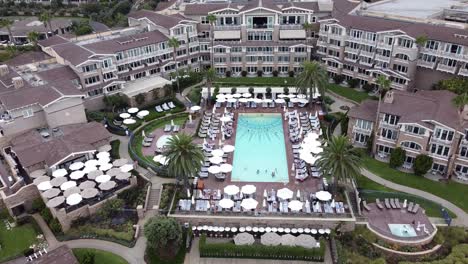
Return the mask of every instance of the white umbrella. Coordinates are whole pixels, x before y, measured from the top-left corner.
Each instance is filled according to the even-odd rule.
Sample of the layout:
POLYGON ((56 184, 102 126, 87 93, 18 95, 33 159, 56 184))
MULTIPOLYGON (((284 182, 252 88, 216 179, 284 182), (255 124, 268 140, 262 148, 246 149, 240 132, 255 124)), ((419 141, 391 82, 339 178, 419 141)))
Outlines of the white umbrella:
POLYGON ((122 172, 128 172, 134 169, 133 165, 131 164, 127 164, 120 167, 120 168, 122 172))
POLYGON ((311 234, 317 234, 317 230, 315 229, 311 229, 311 234))
POLYGON ((294 200, 288 203, 288 207, 293 211, 300 211, 302 209, 303 205, 303 203, 297 200, 294 200))
POLYGON ((289 98, 294 98, 297 96, 294 94, 290 94, 286 96, 289 98))
POLYGON ((281 245, 290 246, 294 246, 295 244, 296 237, 290 234, 286 234, 282 236, 281 237, 280 242, 281 240, 281 245))
POLYGON ((320 191, 316 193, 316 198, 322 201, 327 201, 331 200, 332 196, 328 191, 320 191))
POLYGON ((50 200, 46 203, 46 206, 49 208, 54 208, 64 203, 65 199, 65 197, 61 196, 57 196, 59 197, 56 197, 50 200))
POLYGON ((50 184, 55 187, 57 187, 64 183, 68 181, 69 180, 65 177, 58 177, 60 178, 55 178, 50 181, 50 184))
POLYGON ((250 93, 244 93, 243 92, 242 97, 247 98, 249 98, 253 95, 250 93))
POLYGON ((291 199, 293 196, 293 191, 292 191, 287 188, 283 188, 279 190, 278 189, 277 196, 281 199, 285 200, 287 199, 291 199))
POLYGON ((220 168, 221 172, 226 173, 231 172, 233 168, 234 167, 230 164, 223 164, 219 166, 221 167, 220 168))
POLYGON ((258 103, 262 103, 263 101, 263 100, 258 98, 254 98, 253 101, 253 102, 258 103))
POLYGON ((118 175, 119 173, 123 173, 120 170, 120 168, 112 168, 106 172, 106 175, 108 175, 112 177, 118 175))
POLYGON ((94 159, 89 159, 91 160, 87 160, 85 163, 85 167, 94 167, 98 164, 98 160, 94 159))
POLYGON ((224 145, 222 149, 225 153, 229 153, 234 151, 235 147, 232 145, 224 145))
POLYGON ((201 107, 196 105, 194 106, 193 106, 189 109, 192 111, 198 111, 202 108, 201 107))
POLYGON ((251 234, 247 233, 238 233, 234 238, 235 245, 252 245, 255 241, 254 237, 251 234))
POLYGON ((281 104, 285 103, 285 100, 281 98, 277 99, 275 99, 274 102, 277 103, 281 104))
POLYGON ((98 161, 98 162, 97 166, 101 166, 103 165, 111 162, 110 157, 102 157, 104 158, 100 158, 98 161))
POLYGON ((298 246, 306 248, 312 248, 316 247, 317 243, 317 241, 310 235, 309 235, 302 234, 295 238, 295 245, 298 246))
POLYGON ((43 197, 48 198, 46 199, 50 199, 54 197, 55 197, 61 193, 61 190, 57 188, 54 188, 50 189, 42 193, 43 197))
POLYGON ((76 182, 74 181, 68 181, 64 183, 60 186, 60 188, 63 192, 64 191, 68 189, 76 186, 76 182))
POLYGON ((224 193, 226 193, 228 195, 234 195, 238 193, 239 193, 239 187, 234 185, 229 185, 224 188, 224 193))
POLYGON ((105 145, 104 145, 98 148, 98 151, 101 152, 108 152, 112 150, 112 149, 111 145, 107 144, 105 145))
POLYGON ((306 97, 306 95, 304 94, 299 94, 298 93, 297 98, 301 99, 305 99, 306 97))
POLYGON ((243 199, 241 203, 241 207, 242 207, 247 210, 252 210, 256 208, 259 202, 254 199, 250 198, 247 199, 243 199))
POLYGON ((297 98, 292 98, 291 97, 290 102, 295 103, 297 103, 301 100, 297 98))
POLYGON ((208 172, 213 174, 217 174, 221 172, 221 170, 220 166, 211 166, 208 168, 208 172))
POLYGON ((96 196, 100 192, 95 188, 88 188, 86 189, 85 189, 80 193, 83 198, 86 199, 92 198, 96 196))
POLYGON ((75 171, 80 169, 84 167, 84 163, 82 162, 75 162, 73 163, 69 166, 69 168, 70 170, 75 171))
POLYGON ((242 94, 236 93, 237 94, 233 94, 233 98, 241 98, 242 96, 242 94))
POLYGON ((105 171, 109 170, 114 166, 110 163, 105 163, 107 164, 102 164, 99 168, 100 170, 105 171))
POLYGON ((225 98, 225 95, 223 94, 217 94, 216 96, 217 100, 219 98, 225 98))
POLYGON ((271 99, 263 99, 264 104, 265 103, 270 103, 274 101, 271 99))
POLYGON ((83 178, 86 173, 84 171, 76 170, 78 171, 74 171, 70 174, 70 178, 74 180, 77 180, 83 178))
POLYGON ((99 176, 104 174, 103 173, 101 170, 95 170, 90 172, 89 172, 87 176, 88 179, 93 179, 91 180, 97 179, 95 178, 99 176))
POLYGON ((138 108, 134 107, 129 109, 128 110, 127 112, 131 114, 137 113, 139 110, 138 108))
POLYGON ((285 98, 289 96, 284 94, 280 94, 276 96, 279 98, 285 98))
POLYGON ((249 185, 251 184, 242 186, 241 191, 244 194, 254 194, 252 193, 256 192, 256 187, 253 185, 249 185))
POLYGON ((128 160, 124 158, 119 159, 115 160, 114 160, 112 164, 114 165, 112 166, 118 167, 122 166, 128 163, 128 160))
POLYGON ((268 232, 267 230, 267 233, 263 234, 260 239, 261 244, 269 246, 276 246, 280 244, 281 242, 281 236, 277 235, 279 234, 268 232))
POLYGON ((131 117, 132 116, 128 113, 122 113, 118 116, 122 118, 122 119, 126 119, 131 117))
POLYGON ((136 120, 135 119, 127 118, 129 119, 124 119, 123 122, 123 124, 129 125, 131 124, 135 124, 136 122, 136 120))
POLYGON ((109 190, 113 189, 116 185, 116 182, 112 181, 108 181, 108 182, 101 183, 99 186, 99 189, 104 190, 109 190))
POLYGON ((68 174, 67 170, 66 170, 62 168, 62 169, 55 170, 52 174, 53 177, 63 177, 68 174))
POLYGON ((131 176, 132 175, 128 172, 122 172, 116 175, 116 179, 121 180, 128 180, 131 176))
POLYGON ((101 175, 97 177, 96 177, 95 181, 99 183, 102 183, 110 181, 111 177, 108 175, 101 175))
POLYGON ((241 98, 237 100, 242 103, 246 103, 249 102, 249 98, 241 98))
POLYGON ((234 205, 234 201, 230 199, 223 199, 219 201, 219 206, 223 208, 232 208, 234 205))
POLYGON ((210 163, 217 164, 219 164, 223 162, 223 161, 222 157, 216 156, 214 156, 209 159, 210 163))
POLYGON ((218 103, 222 103, 226 102, 226 99, 223 97, 219 97, 221 98, 217 98, 216 100, 218 103))
POLYGON ((309 103, 309 100, 305 99, 298 99, 298 103, 305 104, 309 103))
POLYGON ((43 191, 44 191, 48 190, 52 188, 52 186, 50 182, 51 181, 46 181, 39 183, 37 186, 38 190, 43 191))
POLYGON ((43 169, 38 169, 40 170, 36 170, 29 174, 30 177, 32 178, 36 178, 42 176, 46 174, 46 171, 43 169))
MULTIPOLYGON (((108 152, 100 152, 95 156, 99 159, 104 159, 110 157, 110 153, 108 152)), ((96 165, 99 164, 99 161, 98 161, 96 165)))
POLYGON ((149 111, 147 110, 143 110, 139 112, 138 112, 137 116, 141 117, 145 117, 145 116, 149 115, 149 111))
POLYGON ((66 190, 65 190, 63 195, 64 197, 68 197, 72 194, 76 193, 80 193, 80 188, 78 187, 74 187, 70 188, 66 190))
POLYGON ((231 94, 224 94, 224 96, 226 99, 233 98, 233 95, 231 94))
POLYGON ((224 122, 228 122, 232 121, 232 118, 229 116, 222 116, 220 119, 220 121, 224 122))
POLYGON ((46 176, 41 176, 37 177, 35 180, 34 178, 33 184, 38 185, 43 182, 48 181, 50 181, 50 177, 46 176))
POLYGON ((87 181, 81 183, 79 186, 80 189, 94 188, 96 185, 97 184, 93 181, 91 181, 87 180, 87 181))
POLYGON ((224 151, 221 149, 216 149, 214 150, 210 153, 214 156, 218 156, 220 157, 224 155, 224 151))
POLYGON ((71 194, 68 198, 67 196, 66 201, 67 204, 72 206, 75 205, 79 204, 82 200, 82 196, 78 193, 73 193, 75 194, 71 194))

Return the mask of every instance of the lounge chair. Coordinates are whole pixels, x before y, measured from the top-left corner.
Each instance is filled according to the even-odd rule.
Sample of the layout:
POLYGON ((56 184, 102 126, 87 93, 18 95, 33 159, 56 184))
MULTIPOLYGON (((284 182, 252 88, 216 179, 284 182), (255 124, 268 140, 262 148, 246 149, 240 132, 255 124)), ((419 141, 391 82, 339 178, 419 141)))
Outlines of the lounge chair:
POLYGON ((149 143, 153 142, 154 138, 146 137, 144 139, 145 142, 149 142, 149 143))
POLYGON ((413 202, 410 202, 407 208, 408 213, 409 212, 412 212, 414 204, 413 202))
POLYGON ((176 108, 176 107, 172 101, 171 100, 168 104, 169 108, 174 109, 172 108, 176 108))
POLYGON ((179 132, 180 128, 180 126, 179 125, 175 125, 173 128, 173 132, 179 132))
POLYGON ((114 119, 113 122, 113 124, 117 126, 121 126, 123 123, 124 122, 120 121, 114 119))
POLYGON ((226 175, 222 173, 218 173, 220 174, 216 174, 215 177, 217 180, 221 180, 224 181, 226 177, 226 175))
POLYGON ((420 207, 420 205, 419 204, 415 204, 415 205, 411 211, 411 213, 416 214, 418 211, 420 207))
POLYGON ((391 205, 392 209, 396 209, 397 208, 395 202, 393 198, 390 198, 390 207, 391 205))
POLYGON ((162 108, 165 110, 163 111, 167 111, 170 110, 169 106, 165 103, 162 105, 162 108))
POLYGON ((145 147, 151 147, 152 143, 150 142, 143 141, 142 146, 145 147))
POLYGON ((288 102, 288 106, 289 108, 293 108, 294 106, 295 105, 291 102, 288 102))
POLYGON ((198 174, 200 178, 208 178, 208 172, 199 172, 199 174, 198 174))
POLYGON ((170 132, 172 128, 170 124, 166 124, 168 125, 165 125, 164 130, 164 132, 170 132))
POLYGON ((392 207, 391 206, 388 198, 386 198, 384 199, 385 207, 388 209, 392 209, 392 207))
POLYGON ((155 106, 155 110, 158 112, 164 112, 164 110, 160 107, 162 106, 159 105, 155 106))
POLYGON ((395 199, 395 204, 398 209, 402 208, 401 207, 400 203, 398 198, 395 199))
POLYGON ((384 207, 381 202, 380 199, 377 198, 376 200, 376 204, 378 208, 382 210, 383 208, 384 210, 384 207))

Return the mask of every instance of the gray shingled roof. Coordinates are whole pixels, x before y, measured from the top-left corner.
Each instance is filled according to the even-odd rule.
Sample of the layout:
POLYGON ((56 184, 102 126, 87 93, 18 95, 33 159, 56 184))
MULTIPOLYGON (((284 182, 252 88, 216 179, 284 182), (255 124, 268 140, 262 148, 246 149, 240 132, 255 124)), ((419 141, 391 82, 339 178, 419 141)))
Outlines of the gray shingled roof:
POLYGON ((65 44, 61 44, 53 46, 52 45, 52 49, 61 57, 68 61, 74 65, 77 65, 82 63, 86 61, 93 53, 86 49, 80 46, 73 43, 63 43, 65 44))
POLYGON ((179 17, 173 16, 169 16, 156 13, 151 11, 145 10, 137 10, 139 11, 132 12, 127 16, 136 19, 146 18, 148 19, 155 24, 163 27, 167 29, 169 29, 179 24, 183 19, 179 17))
POLYGON ((60 44, 68 43, 70 41, 59 35, 55 35, 53 36, 48 38, 44 40, 39 41, 38 44, 39 45, 43 47, 48 47, 60 44))
POLYGON ((375 122, 378 103, 378 101, 369 99, 362 101, 359 106, 353 107, 349 110, 348 115, 348 116, 373 122, 375 122))

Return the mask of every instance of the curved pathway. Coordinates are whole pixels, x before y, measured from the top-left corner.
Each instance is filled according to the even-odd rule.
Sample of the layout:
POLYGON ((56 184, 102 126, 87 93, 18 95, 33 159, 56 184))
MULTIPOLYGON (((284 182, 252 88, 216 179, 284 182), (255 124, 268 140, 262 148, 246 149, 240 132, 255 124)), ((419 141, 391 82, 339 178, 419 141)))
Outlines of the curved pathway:
POLYGON ((417 189, 395 183, 382 178, 365 169, 361 170, 362 175, 368 178, 373 181, 390 188, 399 191, 422 197, 440 204, 444 207, 448 209, 458 216, 457 218, 452 220, 452 225, 468 227, 468 214, 462 209, 450 202, 437 196, 427 192, 417 189))

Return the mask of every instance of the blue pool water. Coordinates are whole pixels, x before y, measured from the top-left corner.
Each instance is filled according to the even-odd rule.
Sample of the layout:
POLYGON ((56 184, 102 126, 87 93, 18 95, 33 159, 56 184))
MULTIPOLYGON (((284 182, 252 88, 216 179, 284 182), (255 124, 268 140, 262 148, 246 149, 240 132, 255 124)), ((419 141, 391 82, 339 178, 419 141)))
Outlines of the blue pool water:
POLYGON ((405 224, 388 224, 390 230, 393 235, 400 237, 413 237, 417 236, 417 234, 413 227, 411 225, 405 224))
POLYGON ((288 169, 281 114, 239 114, 237 126, 232 176, 232 181, 255 182, 289 182, 288 169), (272 176, 272 172, 275 172, 275 177, 272 176))

